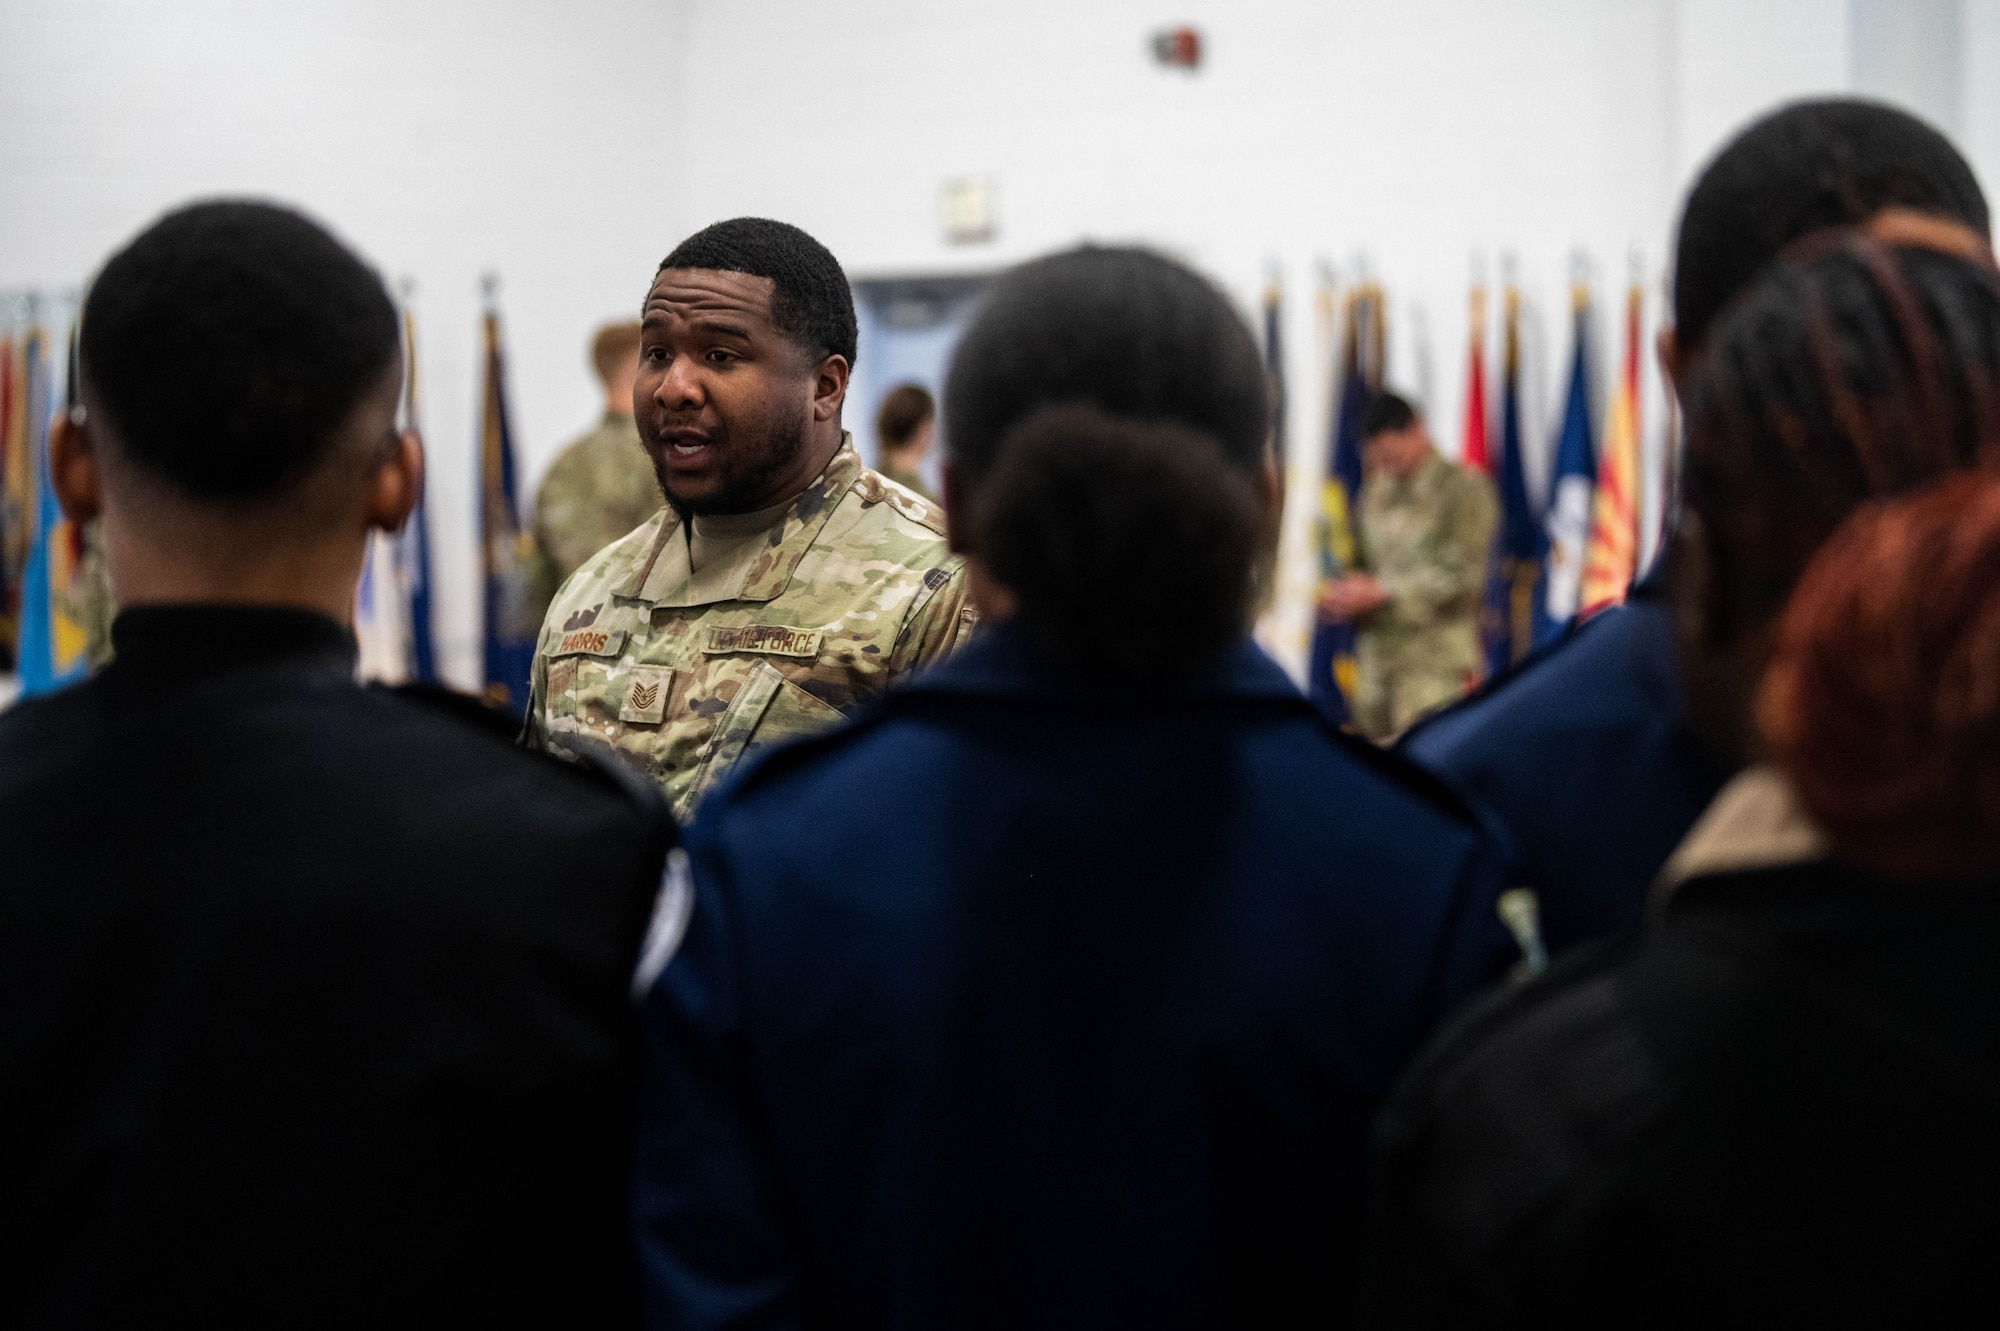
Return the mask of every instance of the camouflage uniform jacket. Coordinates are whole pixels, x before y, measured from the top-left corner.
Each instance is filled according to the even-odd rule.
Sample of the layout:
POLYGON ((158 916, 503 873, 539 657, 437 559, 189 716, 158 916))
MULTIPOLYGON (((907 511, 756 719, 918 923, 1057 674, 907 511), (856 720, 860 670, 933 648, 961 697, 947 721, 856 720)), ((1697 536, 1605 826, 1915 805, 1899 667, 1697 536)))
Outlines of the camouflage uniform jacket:
POLYGON ((825 471, 793 501, 733 598, 692 604, 688 579, 667 587, 654 571, 682 519, 669 507, 589 561, 559 590, 542 629, 534 662, 526 734, 528 746, 571 757, 587 747, 605 747, 659 784, 682 821, 732 767, 771 745, 824 730, 916 668, 954 648, 973 623, 964 567, 946 548, 943 510, 863 467, 847 438, 825 471))
POLYGON ((1433 455, 1408 478, 1372 473, 1363 486, 1359 526, 1360 566, 1379 581, 1389 600, 1361 622, 1362 640, 1391 668, 1404 665, 1454 677, 1461 687, 1467 674, 1477 674, 1482 660, 1478 636, 1478 616, 1497 513, 1494 489, 1486 477, 1433 455))
POLYGON ((526 571, 529 623, 542 620, 559 586, 590 557, 639 526, 662 507, 662 495, 630 414, 607 411, 597 426, 565 447, 548 469, 536 493, 532 529, 534 549, 526 571))

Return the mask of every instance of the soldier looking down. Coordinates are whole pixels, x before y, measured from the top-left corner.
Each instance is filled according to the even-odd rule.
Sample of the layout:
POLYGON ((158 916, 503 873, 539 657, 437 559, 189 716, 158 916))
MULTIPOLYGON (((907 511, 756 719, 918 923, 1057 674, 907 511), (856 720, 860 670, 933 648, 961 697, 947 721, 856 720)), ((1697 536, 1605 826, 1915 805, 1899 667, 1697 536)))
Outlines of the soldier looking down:
POLYGON ((1361 571, 1326 583, 1318 600, 1322 621, 1357 623, 1359 683, 1353 714, 1358 727, 1372 739, 1390 739, 1426 713, 1457 699, 1477 681, 1481 660, 1477 615, 1497 509, 1490 481, 1437 455, 1422 418, 1406 400, 1386 392, 1371 401, 1363 426, 1365 476, 1358 525, 1361 571))
POLYGON ((795 226, 744 217, 712 225, 682 243, 664 261, 645 300, 633 415, 668 507, 584 564, 556 594, 537 645, 525 742, 571 757, 590 747, 606 747, 659 784, 683 820, 729 768, 766 746, 828 728, 852 708, 954 646, 972 622, 962 565, 946 548, 943 511, 862 466, 840 416, 857 344, 851 291, 836 259, 795 226))

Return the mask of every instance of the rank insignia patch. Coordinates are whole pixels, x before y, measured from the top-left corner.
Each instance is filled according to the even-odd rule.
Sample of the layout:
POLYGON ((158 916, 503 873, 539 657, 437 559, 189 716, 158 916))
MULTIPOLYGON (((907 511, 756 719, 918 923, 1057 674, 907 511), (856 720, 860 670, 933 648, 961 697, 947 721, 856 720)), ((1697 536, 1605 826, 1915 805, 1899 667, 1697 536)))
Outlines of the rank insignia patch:
POLYGON ((625 698, 618 715, 620 720, 644 724, 660 724, 664 719, 664 711, 671 688, 673 671, 663 668, 634 666, 629 673, 625 698))

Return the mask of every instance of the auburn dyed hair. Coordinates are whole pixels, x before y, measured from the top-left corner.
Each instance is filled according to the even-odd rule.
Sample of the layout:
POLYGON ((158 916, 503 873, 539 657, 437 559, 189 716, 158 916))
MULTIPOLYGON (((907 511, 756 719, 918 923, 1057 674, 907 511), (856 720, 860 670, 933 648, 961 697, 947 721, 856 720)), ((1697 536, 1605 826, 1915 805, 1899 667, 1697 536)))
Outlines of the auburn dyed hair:
POLYGON ((1812 559, 1779 623, 1774 653, 1760 690, 1757 718, 1774 757, 1840 856, 1865 868, 1899 877, 1956 879, 2000 872, 2000 478, 1967 471, 1917 495, 1862 507, 1812 559))

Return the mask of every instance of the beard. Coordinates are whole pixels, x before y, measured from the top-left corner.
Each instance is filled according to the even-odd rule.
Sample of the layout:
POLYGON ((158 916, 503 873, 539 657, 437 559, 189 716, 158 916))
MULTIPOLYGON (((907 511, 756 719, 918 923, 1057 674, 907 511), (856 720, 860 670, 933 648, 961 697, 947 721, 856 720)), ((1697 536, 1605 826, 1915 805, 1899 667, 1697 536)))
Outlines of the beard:
POLYGON ((660 452, 648 449, 657 483, 665 500, 684 520, 695 515, 725 515, 753 511, 805 447, 806 423, 802 416, 794 414, 760 423, 751 436, 740 439, 724 426, 712 434, 712 444, 719 461, 717 486, 712 492, 690 499, 676 496, 670 485, 670 474, 660 452))

